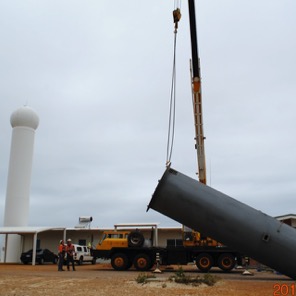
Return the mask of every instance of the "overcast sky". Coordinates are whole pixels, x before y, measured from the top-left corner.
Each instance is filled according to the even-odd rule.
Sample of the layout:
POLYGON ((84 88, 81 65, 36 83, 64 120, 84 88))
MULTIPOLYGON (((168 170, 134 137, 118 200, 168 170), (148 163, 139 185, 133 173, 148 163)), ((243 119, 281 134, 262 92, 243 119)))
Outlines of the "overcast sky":
MULTIPOLYGON (((168 118, 173 51, 173 27, 172 12, 176 1, 158 0, 141 1, 73 0, 0 0, 0 226, 3 222, 11 135, 10 114, 21 106, 28 105, 36 111, 41 120, 35 138, 30 205, 30 226, 76 226, 80 215, 90 215, 94 220, 91 226, 112 227, 115 223, 140 222, 161 222, 160 226, 173 226, 179 224, 152 210, 146 213, 146 207, 165 168, 168 118)), ((272 216, 296 213, 295 133, 296 119, 296 59, 295 18, 296 4, 295 0, 251 0, 247 1, 227 0, 196 0, 196 11, 199 51, 201 63, 204 123, 208 179, 208 185, 236 199, 272 216)), ((179 25, 177 51, 177 112, 175 141, 172 159, 172 167, 191 177, 196 178, 197 165, 194 136, 190 81, 189 60, 191 56, 187 1, 181 1, 182 18, 179 25)))

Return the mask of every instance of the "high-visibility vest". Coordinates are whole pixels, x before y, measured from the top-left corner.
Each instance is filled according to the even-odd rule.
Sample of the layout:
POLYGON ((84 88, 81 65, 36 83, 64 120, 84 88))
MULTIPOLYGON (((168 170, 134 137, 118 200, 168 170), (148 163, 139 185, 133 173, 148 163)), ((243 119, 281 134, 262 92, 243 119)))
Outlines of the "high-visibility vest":
POLYGON ((74 246, 71 244, 66 246, 66 250, 69 255, 73 256, 74 250, 74 246))
POLYGON ((62 244, 61 243, 58 247, 58 253, 62 253, 65 249, 64 250, 64 245, 62 244))

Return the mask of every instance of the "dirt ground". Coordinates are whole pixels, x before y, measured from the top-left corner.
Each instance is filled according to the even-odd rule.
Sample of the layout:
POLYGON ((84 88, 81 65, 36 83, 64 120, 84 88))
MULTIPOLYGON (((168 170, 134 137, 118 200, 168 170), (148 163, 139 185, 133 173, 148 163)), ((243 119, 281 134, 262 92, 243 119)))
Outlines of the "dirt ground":
MULTIPOLYGON (((242 276, 243 270, 236 270, 230 273, 223 273, 217 270, 210 273, 211 275, 219 277, 219 281, 213 286, 208 286, 204 284, 197 286, 173 283, 169 279, 179 269, 175 265, 174 270, 161 268, 162 273, 142 272, 134 270, 119 272, 112 269, 109 264, 95 264, 97 265, 85 264, 80 266, 76 266, 76 271, 70 271, 58 272, 56 265, 48 264, 35 266, 18 264, 0 264, 0 296, 25 296, 38 295, 49 296, 72 295, 96 295, 121 296, 128 295, 147 296, 152 295, 171 296, 180 295, 184 296, 189 295, 212 295, 245 296, 296 295, 295 286, 295 282, 287 277, 270 272, 258 272, 254 270, 250 270, 254 275, 242 276), (135 280, 138 276, 143 274, 156 276, 151 281, 145 284, 140 284, 135 280)), ((186 275, 192 276, 203 275, 197 271, 194 266, 183 267, 186 275)))

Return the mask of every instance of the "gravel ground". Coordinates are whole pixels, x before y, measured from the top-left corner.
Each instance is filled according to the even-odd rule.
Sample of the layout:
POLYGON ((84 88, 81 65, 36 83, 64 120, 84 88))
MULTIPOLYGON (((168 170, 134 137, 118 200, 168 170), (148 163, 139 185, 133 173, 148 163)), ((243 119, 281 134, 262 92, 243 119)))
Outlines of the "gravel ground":
MULTIPOLYGON (((56 265, 49 264, 32 266, 31 265, 11 264, 0 264, 0 296, 22 296, 41 295, 45 296, 70 295, 98 295, 119 296, 128 295, 147 296, 152 295, 171 296, 180 295, 184 296, 189 295, 218 295, 239 296, 244 295, 249 296, 292 295, 296 295, 295 286, 295 282, 291 280, 286 276, 275 274, 271 272, 258 272, 251 270, 254 274, 253 276, 242 276, 242 270, 237 270, 230 273, 223 273, 217 270, 210 273, 220 279, 214 286, 208 286, 204 284, 197 286, 173 283, 168 279, 174 275, 178 268, 177 266, 169 269, 162 268, 163 273, 156 273, 148 272, 144 273, 134 270, 119 272, 112 270, 109 264, 99 264, 93 265, 87 264, 76 267, 76 271, 70 271, 58 272, 56 265), (141 284, 137 283, 136 278, 143 274, 156 276, 152 280, 145 284, 141 284)), ((183 267, 186 275, 194 277, 204 275, 196 271, 193 266, 183 267)))

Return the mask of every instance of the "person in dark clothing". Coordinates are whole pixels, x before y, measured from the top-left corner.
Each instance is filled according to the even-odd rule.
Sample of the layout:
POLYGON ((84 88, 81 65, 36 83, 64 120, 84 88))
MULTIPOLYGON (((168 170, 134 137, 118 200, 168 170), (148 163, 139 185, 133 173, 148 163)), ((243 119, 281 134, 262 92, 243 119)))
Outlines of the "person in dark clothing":
POLYGON ((61 239, 58 247, 58 255, 59 259, 58 264, 58 271, 64 271, 63 267, 65 254, 66 248, 65 244, 64 246, 64 241, 62 240, 61 239))
POLYGON ((67 269, 69 272, 70 268, 70 262, 72 266, 72 270, 75 271, 74 260, 73 255, 74 257, 74 251, 75 253, 74 247, 71 242, 71 239, 68 239, 67 242, 66 250, 67 254, 67 269))

